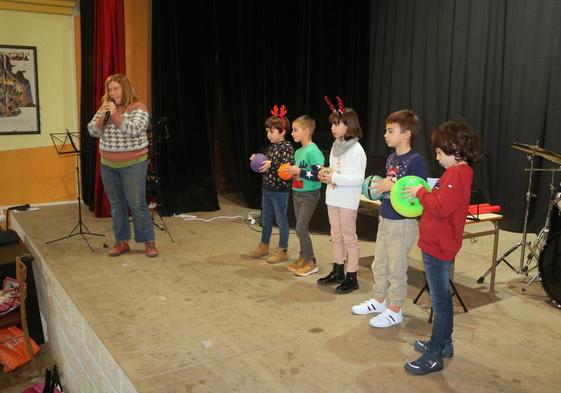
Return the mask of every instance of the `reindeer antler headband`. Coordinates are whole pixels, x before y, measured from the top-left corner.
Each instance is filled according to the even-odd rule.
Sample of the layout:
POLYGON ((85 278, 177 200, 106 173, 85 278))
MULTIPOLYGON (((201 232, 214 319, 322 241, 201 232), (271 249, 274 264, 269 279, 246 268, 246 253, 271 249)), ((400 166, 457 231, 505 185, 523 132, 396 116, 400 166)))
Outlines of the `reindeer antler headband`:
POLYGON ((279 110, 277 105, 274 105, 273 109, 270 111, 273 116, 277 116, 281 118, 283 127, 284 130, 285 128, 285 116, 287 115, 287 111, 284 105, 281 106, 280 111, 279 110))
POLYGON ((335 107, 329 99, 328 96, 324 96, 324 99, 330 108, 332 112, 339 112, 340 114, 344 114, 344 106, 343 102, 341 98, 337 96, 336 97, 338 104, 338 109, 335 108, 335 107))

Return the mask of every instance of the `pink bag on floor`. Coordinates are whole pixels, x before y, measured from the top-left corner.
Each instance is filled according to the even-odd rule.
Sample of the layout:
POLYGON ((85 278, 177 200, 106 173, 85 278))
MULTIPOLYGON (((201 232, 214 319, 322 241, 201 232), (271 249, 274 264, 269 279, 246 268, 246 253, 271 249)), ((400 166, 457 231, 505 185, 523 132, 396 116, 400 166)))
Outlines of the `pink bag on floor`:
MULTIPOLYGON (((40 383, 27 388, 21 393, 46 393, 49 391, 45 390, 45 385, 44 383, 40 383)), ((49 392, 56 393, 63 393, 62 391, 56 388, 52 388, 54 389, 49 392)))
POLYGON ((51 369, 46 369, 45 376, 45 382, 40 383, 26 388, 22 393, 63 393, 57 368, 55 364, 51 373, 51 369))

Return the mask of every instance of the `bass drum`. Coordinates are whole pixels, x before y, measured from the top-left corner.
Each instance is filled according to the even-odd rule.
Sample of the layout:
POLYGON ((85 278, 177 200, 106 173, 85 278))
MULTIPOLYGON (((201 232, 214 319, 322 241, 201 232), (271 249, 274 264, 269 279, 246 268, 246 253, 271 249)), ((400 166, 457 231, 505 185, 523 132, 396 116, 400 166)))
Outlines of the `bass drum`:
POLYGON ((545 247, 540 256, 539 263, 539 269, 541 277, 541 281, 545 291, 548 295, 557 305, 561 305, 561 232, 559 232, 550 237, 545 247))

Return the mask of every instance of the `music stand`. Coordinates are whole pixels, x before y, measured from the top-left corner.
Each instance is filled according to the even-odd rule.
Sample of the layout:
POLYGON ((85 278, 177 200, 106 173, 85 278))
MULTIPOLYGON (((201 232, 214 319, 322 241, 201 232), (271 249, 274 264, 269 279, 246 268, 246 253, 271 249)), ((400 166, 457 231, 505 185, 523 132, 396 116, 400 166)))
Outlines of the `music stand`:
POLYGON ((80 234, 92 252, 94 251, 87 239, 84 235, 105 236, 104 234, 91 233, 82 220, 81 205, 81 195, 80 158, 80 151, 75 141, 79 139, 79 133, 66 130, 65 132, 57 133, 50 133, 51 140, 59 156, 75 154, 76 160, 77 188, 78 212, 78 222, 71 232, 66 236, 53 240, 47 241, 46 244, 48 244, 76 236, 80 234))
MULTIPOLYGON (((456 288, 451 278, 449 280, 449 284, 452 289, 450 295, 452 299, 456 295, 461 306, 465 313, 468 313, 468 309, 463 300, 460 294, 456 288)), ((413 301, 414 304, 416 304, 425 290, 428 292, 430 299, 430 289, 427 282, 426 277, 426 272, 425 275, 425 284, 421 290, 413 301)), ((428 323, 431 324, 433 320, 434 312, 432 305, 431 304, 431 310, 429 316, 428 323)))

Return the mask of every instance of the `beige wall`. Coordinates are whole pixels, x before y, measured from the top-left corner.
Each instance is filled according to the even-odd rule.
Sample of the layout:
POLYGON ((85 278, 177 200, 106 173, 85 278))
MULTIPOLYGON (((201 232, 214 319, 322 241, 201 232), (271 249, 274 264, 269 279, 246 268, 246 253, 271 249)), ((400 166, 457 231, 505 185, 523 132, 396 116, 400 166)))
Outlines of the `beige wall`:
POLYGON ((74 21, 71 15, 44 14, 31 12, 0 10, 0 42, 4 44, 30 46, 37 46, 38 83, 41 133, 24 135, 0 135, 0 179, 4 179, 0 185, 0 206, 28 203, 41 203, 75 199, 76 181, 74 161, 67 157, 61 158, 56 153, 49 134, 66 130, 76 131, 78 129, 75 56, 74 47, 74 21))
POLYGON ((74 25, 72 16, 0 10, 0 42, 4 44, 30 46, 37 46, 38 83, 40 110, 41 134, 0 136, 0 151, 51 145, 49 133, 67 130, 76 130, 77 124, 77 102, 75 78, 76 70, 74 50, 74 25))

